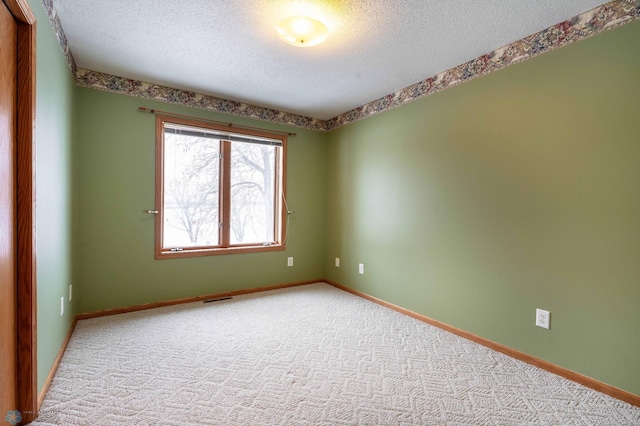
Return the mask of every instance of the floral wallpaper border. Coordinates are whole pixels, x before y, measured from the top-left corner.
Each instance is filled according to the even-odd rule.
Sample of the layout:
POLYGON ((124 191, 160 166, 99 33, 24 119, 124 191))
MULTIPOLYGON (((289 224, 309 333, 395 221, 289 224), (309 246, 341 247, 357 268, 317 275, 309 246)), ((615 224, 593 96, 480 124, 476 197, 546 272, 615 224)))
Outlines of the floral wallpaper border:
POLYGON ((78 68, 75 75, 76 82, 79 86, 148 99, 222 113, 230 114, 235 116, 249 118, 319 131, 324 130, 326 121, 252 105, 188 91, 154 84, 84 69, 78 68))
POLYGON ((331 130, 388 110, 457 85, 470 80, 507 67, 550 51, 584 39, 640 18, 640 0, 615 0, 553 26, 434 76, 328 120, 324 130, 331 130))
POLYGON ((207 110, 313 130, 329 131, 383 112, 487 74, 603 32, 640 18, 640 0, 615 0, 472 60, 330 119, 326 121, 196 93, 84 69, 77 68, 52 0, 42 0, 51 25, 58 39, 77 84, 84 87, 207 110))
POLYGON ((43 5, 51 26, 63 51, 64 55, 73 75, 75 76, 77 71, 77 67, 69 46, 67 39, 52 0, 42 0, 43 5))

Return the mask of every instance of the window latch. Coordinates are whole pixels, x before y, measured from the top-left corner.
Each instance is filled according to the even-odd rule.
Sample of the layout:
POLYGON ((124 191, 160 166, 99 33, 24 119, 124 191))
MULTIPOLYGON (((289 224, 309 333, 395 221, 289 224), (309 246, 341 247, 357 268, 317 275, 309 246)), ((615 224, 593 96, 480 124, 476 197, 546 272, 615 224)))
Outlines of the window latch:
POLYGON ((183 251, 183 249, 181 248, 171 248, 171 250, 170 248, 171 252, 176 252, 183 251))
POLYGON ((144 210, 141 212, 148 214, 157 214, 160 212, 157 210, 152 210, 146 209, 148 210, 144 210))

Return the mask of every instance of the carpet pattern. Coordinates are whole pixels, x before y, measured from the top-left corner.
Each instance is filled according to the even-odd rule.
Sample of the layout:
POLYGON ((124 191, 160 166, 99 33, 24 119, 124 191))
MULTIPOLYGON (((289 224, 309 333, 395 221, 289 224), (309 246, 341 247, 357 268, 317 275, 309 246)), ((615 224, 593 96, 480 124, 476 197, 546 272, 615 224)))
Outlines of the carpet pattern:
POLYGON ((79 321, 33 426, 66 425, 504 425, 640 425, 640 408, 600 393, 325 284, 310 285, 241 296, 228 301, 189 304, 79 321))

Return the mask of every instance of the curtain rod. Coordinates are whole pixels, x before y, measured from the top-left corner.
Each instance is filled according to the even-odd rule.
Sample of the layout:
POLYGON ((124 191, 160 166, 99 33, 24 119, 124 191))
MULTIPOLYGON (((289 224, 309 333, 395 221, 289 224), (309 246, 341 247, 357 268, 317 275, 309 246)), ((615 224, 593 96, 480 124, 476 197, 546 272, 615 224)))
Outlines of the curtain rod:
POLYGON ((138 107, 138 111, 147 112, 152 114, 159 113, 170 116, 179 117, 204 121, 235 128, 251 130, 256 130, 260 131, 280 134, 290 136, 296 136, 297 133, 277 131, 273 130, 236 124, 229 122, 225 122, 186 115, 169 112, 155 109, 151 109, 144 107, 138 107))

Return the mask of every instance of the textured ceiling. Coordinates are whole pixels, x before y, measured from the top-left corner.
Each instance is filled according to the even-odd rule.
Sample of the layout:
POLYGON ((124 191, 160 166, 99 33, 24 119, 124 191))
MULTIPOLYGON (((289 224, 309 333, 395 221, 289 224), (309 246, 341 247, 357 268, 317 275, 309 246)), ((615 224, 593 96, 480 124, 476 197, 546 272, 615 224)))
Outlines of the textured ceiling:
POLYGON ((78 67, 326 120, 582 13, 606 2, 599 0, 400 0, 393 1, 337 0, 53 0, 78 67), (308 10, 329 27, 330 37, 324 44, 310 48, 296 48, 280 41, 274 28, 281 19, 308 10))

